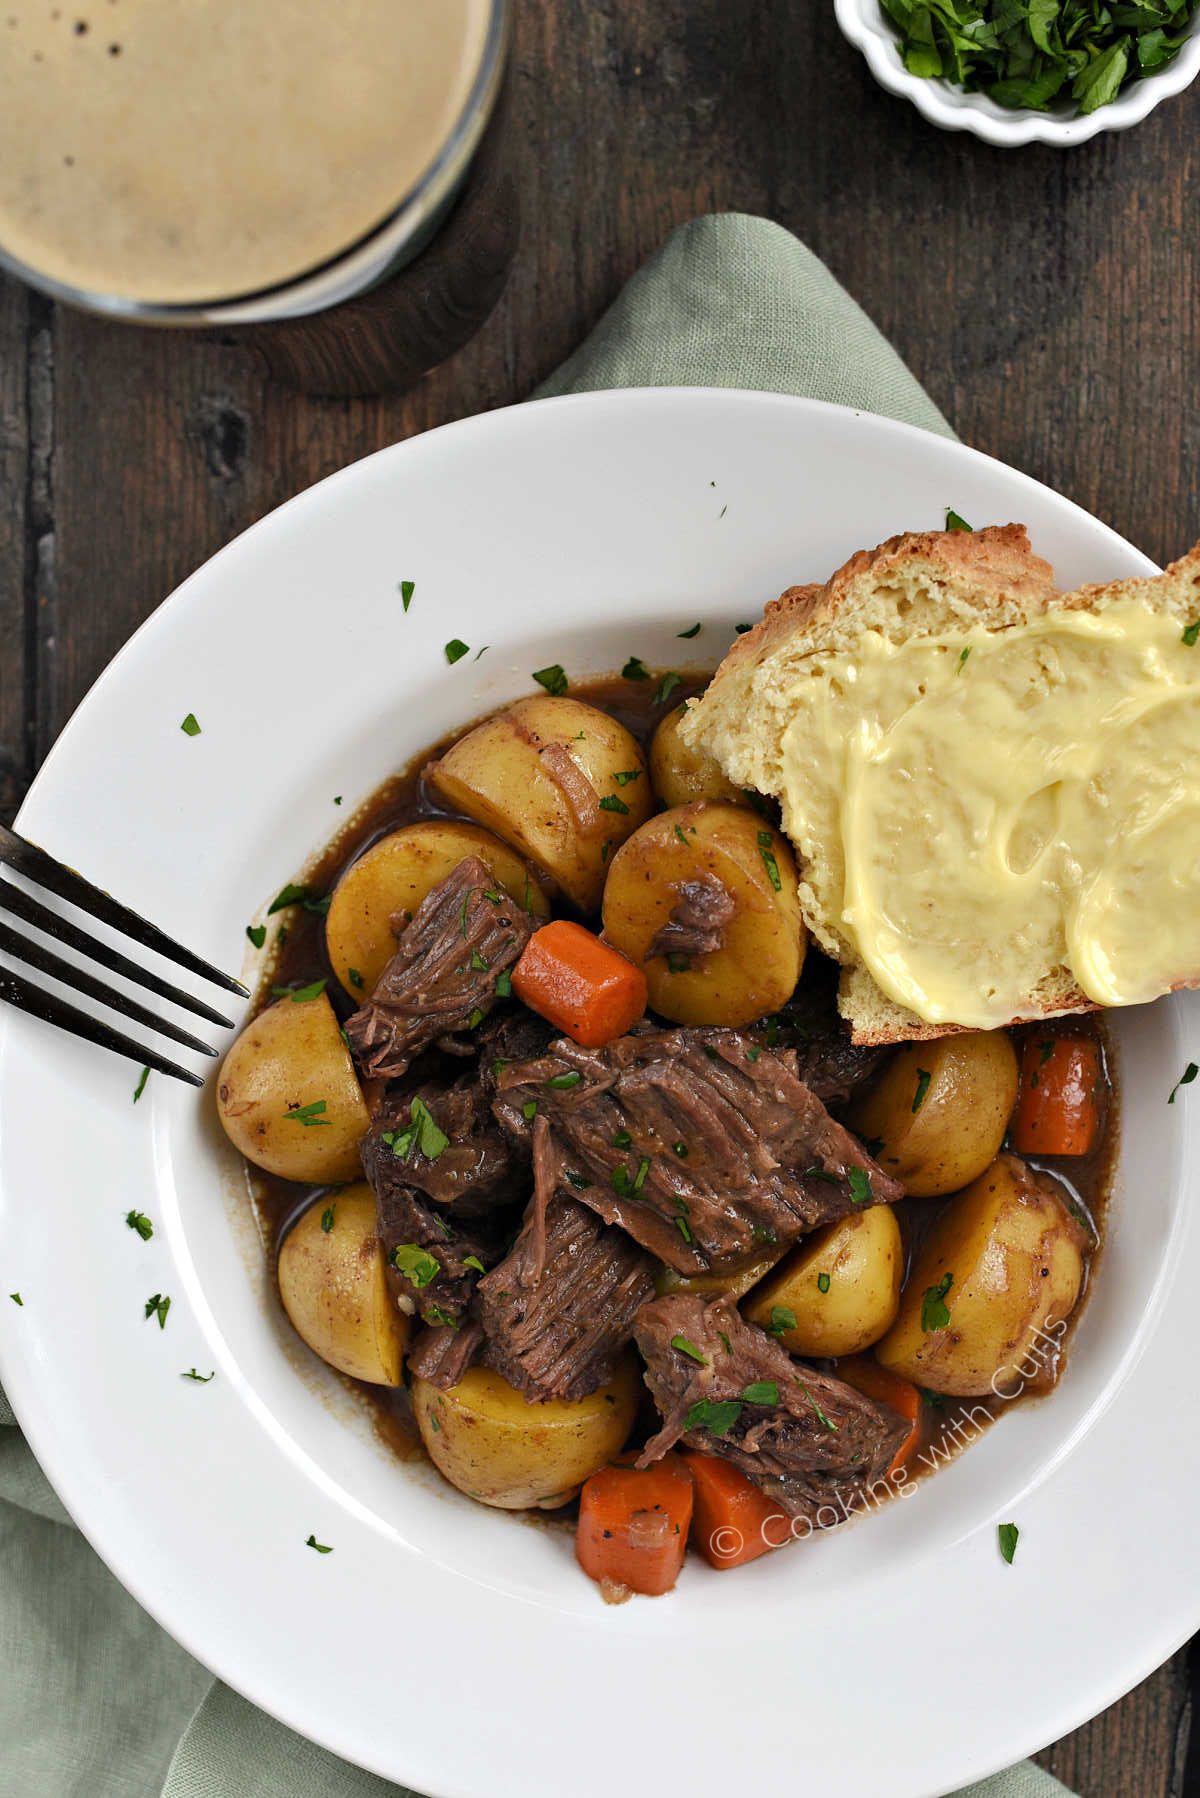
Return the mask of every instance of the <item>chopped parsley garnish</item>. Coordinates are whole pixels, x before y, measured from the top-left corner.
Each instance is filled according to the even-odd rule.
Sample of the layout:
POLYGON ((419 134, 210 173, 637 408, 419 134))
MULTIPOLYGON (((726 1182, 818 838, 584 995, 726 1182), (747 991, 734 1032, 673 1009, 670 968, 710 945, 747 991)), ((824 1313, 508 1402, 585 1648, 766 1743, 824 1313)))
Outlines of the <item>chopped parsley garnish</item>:
POLYGON ((752 1234, 755 1240, 767 1246, 776 1246, 778 1241, 777 1235, 769 1227, 755 1222, 752 1226, 752 1234))
POLYGON ((687 1356, 699 1365, 706 1368, 710 1362, 689 1339, 681 1334, 676 1334, 671 1339, 670 1345, 679 1352, 687 1356))
POLYGON ((501 896, 499 892, 489 889, 483 889, 481 896, 486 900, 494 905, 499 906, 502 902, 501 896))
POLYGON ((1052 1038, 1039 1043, 1039 1068, 1044 1066, 1053 1054, 1055 1047, 1055 1042, 1052 1038))
POLYGON ((937 1286, 927 1287, 923 1297, 921 1311, 921 1325, 923 1332, 930 1332, 946 1328, 951 1320, 950 1312, 944 1300, 953 1283, 953 1274, 946 1272, 937 1286))
POLYGON ((632 655, 621 670, 622 679, 643 681, 651 678, 641 658, 632 655))
POLYGON ((201 734, 201 728, 194 714, 189 712, 182 722, 180 727, 184 734, 193 737, 201 734))
POLYGON ((215 1370, 211 1371, 208 1376, 200 1375, 194 1366, 181 1374, 181 1377, 189 1379, 197 1383, 208 1383, 215 1378, 215 1370))
POLYGON ((677 637, 684 640, 693 639, 698 636, 702 628, 702 624, 698 622, 690 628, 677 633, 677 637))
POLYGON ((735 626, 735 633, 738 635, 746 634, 754 628, 752 624, 748 623, 740 623, 735 626))
POLYGON ((444 645, 444 652, 447 663, 453 665, 469 653, 469 645, 459 639, 452 639, 444 645))
POLYGON ((966 522, 953 508, 946 507, 946 530, 953 532, 965 532, 973 534, 973 527, 966 522))
POLYGON ((333 1552, 332 1545, 325 1545, 318 1542, 313 1534, 311 1533, 305 1544, 320 1554, 327 1554, 333 1552))
POLYGON ((23 1298, 19 1292, 14 1292, 9 1294, 11 1301, 23 1308, 23 1298))
POLYGON ((758 1381, 747 1385, 743 1390, 742 1397, 745 1402, 755 1404, 776 1406, 779 1401, 778 1384, 774 1381, 758 1381))
POLYGON ((687 1245, 691 1246, 694 1240, 690 1227, 685 1217, 677 1215, 673 1220, 683 1239, 687 1245))
POLYGON ((714 1062, 718 1061, 720 1057, 716 1048, 706 1043, 701 1046, 707 1058, 714 1062))
POLYGON ((152 1316, 157 1318, 160 1329, 164 1329, 166 1320, 171 1304, 170 1297, 157 1293, 146 1301, 144 1308, 144 1320, 149 1320, 152 1316))
POLYGON ((287 1120, 296 1122, 305 1127, 314 1127, 322 1125, 329 1125, 332 1121, 321 1115, 326 1111, 327 1103, 323 1098, 303 1106, 291 1107, 282 1115, 287 1120))
POLYGON ((768 1334, 779 1336, 786 1331, 796 1329, 797 1319, 795 1312, 789 1307, 778 1305, 771 1306, 768 1334))
POLYGON ((827 1272, 821 1271, 817 1277, 817 1283, 819 1291, 823 1294, 829 1293, 830 1285, 830 1276, 827 1272))
POLYGON ((512 993, 512 977, 510 968, 501 971, 496 980, 494 990, 497 997, 504 998, 510 997, 512 993))
POLYGON ((335 1206, 331 1203, 323 1210, 320 1221, 321 1231, 326 1234, 330 1233, 333 1227, 335 1215, 335 1206))
POLYGON ((477 971, 486 971, 489 965, 477 949, 473 949, 470 962, 471 969, 477 971))
POLYGON ((687 1158, 689 1153, 687 1144, 681 1140, 673 1143, 673 1152, 680 1158, 687 1158))
POLYGON ((1019 1537, 1019 1529, 1015 1524, 1011 1523, 997 1525, 998 1543, 1001 1554, 1005 1562, 1012 1565, 1019 1537))
POLYGON ((522 1114, 527 1122, 532 1122, 538 1110, 538 1105, 536 1100, 532 1100, 525 1102, 522 1106, 522 1114))
POLYGON ((669 952, 666 957, 667 968, 670 973, 675 974, 690 971, 691 964, 687 956, 674 952, 669 952))
POLYGON ((402 580, 399 585, 403 609, 407 614, 415 591, 415 582, 411 580, 402 580))
POLYGON ((1181 642, 1186 646, 1191 647, 1195 646, 1200 635, 1200 618, 1185 627, 1181 634, 1181 642))
POLYGON ((611 1146, 619 1150, 626 1150, 632 1146, 632 1138, 628 1130, 621 1128, 611 1139, 611 1146))
POLYGON ((760 855, 773 889, 778 892, 782 890, 782 882, 776 858, 772 850, 773 837, 771 831, 758 831, 757 838, 760 855))
POLYGON ((838 1176, 820 1167, 815 1165, 804 1170, 801 1176, 804 1179, 816 1179, 829 1184, 839 1184, 838 1176))
POLYGON ((146 1066, 142 1069, 140 1077, 133 1092, 133 1103, 137 1103, 140 1099, 144 1091, 151 1071, 149 1067, 146 1066))
POLYGON ((304 884, 287 883, 280 891, 268 909, 268 917, 282 909, 298 904, 304 904, 313 897, 314 889, 304 884))
POLYGON ((866 1151, 872 1158, 877 1159, 885 1146, 883 1137, 872 1137, 864 1141, 863 1145, 866 1151))
POLYGON ((732 1354, 732 1349, 730 1339, 727 1333, 722 1331, 718 1331, 721 1340, 726 1354, 732 1354))
POLYGON ((302 1003, 314 1000, 324 991, 326 984, 326 977, 322 977, 308 985, 291 991, 291 998, 293 1002, 302 1003))
POLYGON ((512 1064, 512 1058, 505 1058, 501 1057, 493 1060, 491 1064, 491 1071, 494 1076, 501 1072, 503 1069, 512 1064))
POLYGON ((684 831, 679 823, 675 823, 673 829, 677 838, 685 848, 689 847, 684 831))
POLYGON ((633 1184, 635 1192, 641 1192, 651 1165, 650 1157, 642 1157, 633 1184))
POLYGON ((460 1321, 435 1304, 425 1307, 422 1315, 427 1322, 443 1327, 455 1329, 460 1328, 460 1321))
POLYGON ((147 1215, 136 1210, 131 1210, 126 1214, 125 1221, 127 1226, 137 1232, 143 1241, 149 1241, 154 1236, 154 1228, 151 1220, 147 1215))
POLYGON ((472 1254, 469 1254, 462 1257, 462 1264, 465 1268, 469 1268, 483 1274, 485 1271, 484 1265, 478 1257, 472 1254))
POLYGON ((572 1088, 579 1084, 583 1078, 580 1072, 574 1070, 548 1078, 543 1084, 550 1090, 564 1090, 572 1088))
POLYGON ((869 1204, 873 1196, 868 1176, 862 1169, 854 1168, 849 1171, 848 1178, 851 1202, 855 1205, 869 1204))
POLYGON ((758 1060, 761 1052, 757 1046, 749 1046, 746 1051, 746 1060, 755 1064, 758 1060))
POLYGON ((699 1401, 691 1407, 684 1421, 685 1432, 697 1429, 706 1429, 714 1436, 724 1436, 740 1417, 743 1406, 740 1400, 717 1401, 705 1399, 699 1401))
POLYGON ((540 685, 552 696, 564 696, 568 690, 568 679, 562 666, 555 664, 532 672, 532 679, 540 685))
POLYGON ((264 924, 254 926, 247 926, 245 933, 248 939, 256 949, 261 949, 264 943, 266 935, 266 928, 264 924))
POLYGON ((585 1175, 577 1171, 567 1169, 565 1176, 569 1183, 578 1190, 586 1190, 592 1185, 592 1181, 585 1175))
POLYGON ((1174 1103, 1177 1092, 1183 1087, 1191 1084, 1200 1072, 1200 1068, 1194 1063, 1189 1063, 1184 1072, 1169 1096, 1168 1103, 1174 1103))
POLYGON ((605 794, 598 802, 601 810, 625 815, 629 815, 629 807, 617 794, 605 794))
POLYGON ((436 1160, 449 1145, 449 1139, 436 1123, 423 1099, 416 1097, 410 1103, 410 1124, 397 1132, 385 1131, 380 1138, 398 1159, 409 1159, 415 1147, 428 1161, 436 1160))
POLYGON ((961 650, 956 670, 956 674, 960 674, 971 652, 971 646, 967 645, 961 650))
POLYGON ((343 795, 334 796, 333 803, 340 806, 342 802, 343 795))
POLYGON ((826 1415, 802 1381, 797 1377, 796 1382, 800 1387, 822 1426, 832 1432, 836 1432, 839 1426, 826 1415))
POLYGON ((615 771, 613 777, 619 785, 623 787, 640 779, 642 775, 642 769, 615 771))
POLYGON ((619 1197, 632 1197, 634 1193, 633 1183, 627 1169, 622 1163, 613 1168, 610 1177, 610 1184, 619 1197))
POLYGON ((417 1244, 398 1244, 389 1253, 388 1260, 416 1289, 422 1289, 430 1284, 441 1271, 441 1263, 417 1244))
POLYGON ((676 672, 668 672, 664 677, 656 694, 654 702, 657 705, 665 705, 674 691, 681 683, 681 677, 676 672))
POLYGON ((913 1114, 918 1112, 926 1097, 932 1077, 930 1071, 918 1068, 916 1089, 911 1108, 913 1114))
POLYGON ((349 981, 352 987, 361 990, 364 984, 362 975, 356 968, 350 967, 347 971, 349 981))
POLYGON ((601 859, 602 865, 606 863, 612 847, 612 841, 606 839, 601 846, 601 859))

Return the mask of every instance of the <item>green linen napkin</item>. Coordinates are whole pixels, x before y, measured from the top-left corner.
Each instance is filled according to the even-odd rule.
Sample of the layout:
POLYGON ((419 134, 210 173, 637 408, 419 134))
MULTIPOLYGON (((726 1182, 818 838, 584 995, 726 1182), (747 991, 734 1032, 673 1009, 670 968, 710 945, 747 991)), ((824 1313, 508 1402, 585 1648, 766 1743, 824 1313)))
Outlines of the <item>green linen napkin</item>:
MULTIPOLYGON (((355 1768, 273 1721, 211 1677, 139 1609, 73 1528, 24 1443, 0 1391, 0 1713, 0 1798, 339 1798, 394 1798, 405 1790, 355 1768)), ((586 342, 540 391, 542 395, 644 385, 712 385, 800 394, 876 411, 951 437, 952 430, 890 346, 817 258, 785 230, 763 219, 720 214, 683 225, 632 280, 586 342)), ((1028 1762, 959 1793, 962 1798, 1059 1798, 1067 1789, 1028 1762)))

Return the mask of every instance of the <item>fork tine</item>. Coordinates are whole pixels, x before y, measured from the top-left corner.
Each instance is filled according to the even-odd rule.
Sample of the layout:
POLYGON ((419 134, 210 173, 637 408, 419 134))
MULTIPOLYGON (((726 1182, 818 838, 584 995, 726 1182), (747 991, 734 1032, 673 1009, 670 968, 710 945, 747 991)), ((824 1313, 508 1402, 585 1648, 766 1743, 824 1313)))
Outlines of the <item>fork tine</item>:
POLYGON ((0 860, 59 896, 150 949, 240 997, 249 996, 245 986, 196 955, 85 878, 15 832, 0 826, 0 860))
POLYGON ((153 1050, 142 1047, 129 1038, 54 996, 42 992, 21 976, 0 966, 0 1001, 6 1001, 27 1014, 161 1073, 181 1080, 195 1087, 202 1087, 204 1083, 200 1077, 168 1060, 153 1050))
POLYGON ((50 911, 31 895, 8 880, 0 878, 0 908, 45 932, 57 941, 86 955, 113 971, 211 1023, 224 1028, 233 1028, 232 1022, 200 1000, 139 967, 119 952, 100 942, 74 923, 50 911))
POLYGON ((95 979, 85 970, 55 954, 42 945, 32 942, 0 921, 0 948, 24 964, 63 982, 82 994, 95 999, 129 1019, 173 1040, 183 1046, 214 1057, 217 1051, 199 1039, 102 981, 95 979))

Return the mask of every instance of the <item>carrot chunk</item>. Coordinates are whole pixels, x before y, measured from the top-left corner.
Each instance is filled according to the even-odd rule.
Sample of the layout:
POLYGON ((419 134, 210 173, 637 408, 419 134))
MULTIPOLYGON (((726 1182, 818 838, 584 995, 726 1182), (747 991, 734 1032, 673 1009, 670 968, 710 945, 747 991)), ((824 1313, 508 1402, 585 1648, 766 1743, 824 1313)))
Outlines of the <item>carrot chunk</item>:
POLYGON ((1029 1036, 1022 1053, 1019 1094, 1011 1130, 1012 1145, 1018 1153, 1073 1156, 1086 1155, 1096 1142, 1100 1124, 1101 1066, 1097 1044, 1089 1038, 1038 1038, 1029 1036))
POLYGON ((661 1595, 674 1587, 685 1556, 693 1503, 693 1480, 680 1455, 670 1454, 646 1470, 612 1464, 587 1479, 582 1487, 575 1553, 582 1568, 592 1579, 647 1595, 661 1595))
POLYGON ((744 1473, 717 1456, 686 1451, 680 1456, 691 1472, 694 1488, 691 1543, 715 1569, 739 1567, 784 1544, 791 1537, 791 1520, 777 1502, 767 1498, 744 1473))
POLYGON ((908 1460, 919 1444, 920 1391, 913 1383, 882 1367, 869 1354, 838 1359, 834 1374, 867 1397, 884 1404, 910 1423, 910 1429, 898 1448, 887 1476, 893 1478, 904 1470, 908 1460))
POLYGON ((598 1048, 626 1033, 643 1014, 647 1003, 647 982, 642 971, 587 929, 570 921, 555 920, 533 933, 512 973, 512 989, 525 1004, 583 1047, 598 1048))

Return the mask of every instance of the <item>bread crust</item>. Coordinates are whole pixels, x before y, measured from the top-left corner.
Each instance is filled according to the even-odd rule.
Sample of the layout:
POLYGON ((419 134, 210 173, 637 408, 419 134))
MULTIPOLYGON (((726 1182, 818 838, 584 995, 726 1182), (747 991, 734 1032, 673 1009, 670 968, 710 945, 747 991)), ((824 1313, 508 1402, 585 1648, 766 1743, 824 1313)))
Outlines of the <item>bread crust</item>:
MULTIPOLYGON (((1024 525, 1012 523, 974 531, 902 533, 872 549, 858 551, 825 582, 793 586, 765 608, 763 619, 732 646, 702 699, 692 702, 680 732, 684 739, 713 755, 735 783, 779 796, 783 785, 778 747, 786 717, 782 699, 810 656, 847 651, 863 629, 880 630, 894 642, 979 625, 1002 630, 1056 609, 1101 611, 1121 599, 1138 601, 1189 623, 1200 617, 1200 543, 1157 576, 1089 584, 1068 593, 1058 591, 1051 566, 1033 551, 1024 525)), ((851 959, 829 920, 818 915, 802 861, 801 900, 808 924, 824 948, 844 962, 838 1002, 856 1043, 869 1045, 933 1039, 962 1031, 963 1026, 931 1025, 887 998, 862 963, 851 959)), ((1013 1023, 1098 1009, 1063 968, 1045 977, 1013 1023)), ((1172 990, 1200 985, 1199 974, 1180 980, 1172 990)))

